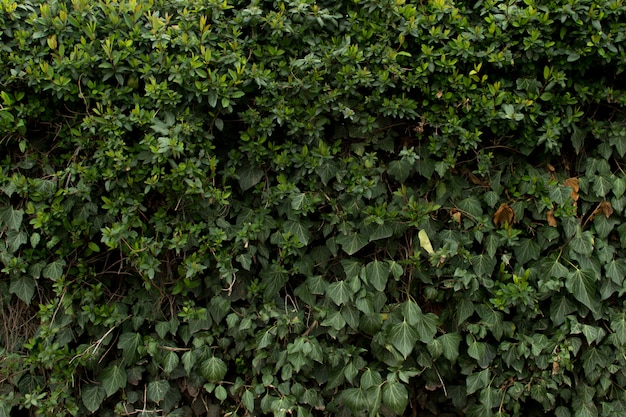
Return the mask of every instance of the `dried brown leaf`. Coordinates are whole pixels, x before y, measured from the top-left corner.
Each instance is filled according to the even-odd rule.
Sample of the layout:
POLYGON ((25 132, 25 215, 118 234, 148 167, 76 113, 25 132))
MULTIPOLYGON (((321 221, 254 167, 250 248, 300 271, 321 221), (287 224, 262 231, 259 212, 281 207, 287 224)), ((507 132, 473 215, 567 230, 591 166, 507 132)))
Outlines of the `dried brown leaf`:
POLYGON ((494 212, 493 221, 496 226, 499 226, 507 224, 511 224, 515 223, 515 214, 513 210, 507 203, 502 203, 499 207, 495 213, 494 212))
POLYGON ((554 215, 554 210, 551 209, 546 213, 548 225, 552 227, 557 227, 557 223, 556 219, 554 215))

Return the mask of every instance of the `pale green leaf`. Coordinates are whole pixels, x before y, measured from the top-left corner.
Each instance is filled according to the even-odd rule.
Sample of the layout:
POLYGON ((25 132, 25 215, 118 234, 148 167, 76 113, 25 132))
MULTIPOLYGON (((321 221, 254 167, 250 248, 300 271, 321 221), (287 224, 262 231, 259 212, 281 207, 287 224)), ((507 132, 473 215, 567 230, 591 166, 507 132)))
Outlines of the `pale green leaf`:
POLYGON ((214 393, 216 398, 221 402, 223 402, 227 397, 227 390, 221 385, 220 385, 216 387, 214 393))
POLYGON ((404 357, 406 359, 413 349, 419 337, 418 331, 405 320, 404 321, 397 323, 391 327, 388 336, 389 341, 404 357))
POLYGON ((147 388, 146 393, 148 400, 153 402, 158 403, 164 400, 167 394, 170 389, 170 383, 166 380, 158 380, 149 382, 147 388))
POLYGON ((125 368, 121 366, 115 365, 105 369, 100 376, 100 379, 103 387, 108 397, 112 395, 116 392, 126 387, 127 380, 127 376, 125 368))
POLYGON ((351 232, 353 233, 339 235, 336 239, 336 242, 341 245, 342 249, 349 255, 353 255, 369 243, 368 239, 363 235, 358 232, 351 232))
POLYGON ((429 254, 433 254, 434 252, 431 242, 426 231, 422 229, 418 233, 418 235, 420 246, 423 249, 429 254))
POLYGON ((382 262, 378 260, 375 260, 366 265, 363 271, 364 271, 364 275, 365 281, 374 287, 378 291, 384 291, 386 287, 387 282, 390 271, 389 267, 386 262, 382 262))
POLYGON ((27 304, 30 304, 35 292, 36 285, 36 281, 32 276, 24 275, 20 275, 11 279, 9 288, 9 292, 15 295, 27 304))
POLYGON ((83 385, 81 389, 81 398, 83 403, 89 412, 93 413, 97 411, 107 395, 106 391, 102 386, 98 385, 83 385))
POLYGON ((599 298, 596 289, 596 283, 597 281, 595 273, 591 270, 587 269, 578 269, 568 274, 565 284, 568 291, 579 301, 593 311, 597 310, 599 303, 599 298))
POLYGON ((382 400, 383 404, 396 414, 401 415, 404 413, 409 401, 409 396, 408 391, 402 383, 398 382, 388 382, 383 386, 382 393, 382 400))
POLYGON ((227 373, 227 366, 225 362, 221 359, 216 357, 211 357, 201 363, 200 368, 200 372, 204 378, 210 382, 215 383, 221 381, 227 373))

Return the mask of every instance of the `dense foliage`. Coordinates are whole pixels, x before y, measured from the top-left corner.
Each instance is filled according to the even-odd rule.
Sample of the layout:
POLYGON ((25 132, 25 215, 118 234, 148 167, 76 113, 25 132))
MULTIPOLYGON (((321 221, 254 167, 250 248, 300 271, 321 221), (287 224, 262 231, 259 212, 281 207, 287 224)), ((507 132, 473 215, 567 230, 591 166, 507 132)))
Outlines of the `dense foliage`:
POLYGON ((23 410, 32 415, 169 416, 225 415, 326 416, 456 415, 479 416, 623 416, 626 412, 626 176, 623 164, 626 148, 626 6, 622 0, 426 0, 409 4, 402 0, 319 1, 311 0, 1 0, 0 5, 0 320, 0 417, 23 410))

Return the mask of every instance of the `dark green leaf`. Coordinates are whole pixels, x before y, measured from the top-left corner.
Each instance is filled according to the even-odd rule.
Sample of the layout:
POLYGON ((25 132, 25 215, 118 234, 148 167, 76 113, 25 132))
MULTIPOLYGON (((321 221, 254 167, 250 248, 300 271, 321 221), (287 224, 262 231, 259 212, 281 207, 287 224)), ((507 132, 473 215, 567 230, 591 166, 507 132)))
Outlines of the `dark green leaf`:
POLYGON ((11 206, 7 206, 0 209, 0 220, 7 226, 9 230, 17 231, 20 229, 23 219, 24 211, 20 209, 18 210, 13 209, 11 206))
POLYGON ((386 287, 388 278, 390 271, 388 266, 386 262, 382 262, 377 260, 375 260, 366 265, 363 271, 364 271, 364 280, 371 285, 378 291, 384 291, 386 287))
POLYGON ((56 281, 62 277, 64 268, 66 264, 65 260, 57 259, 46 266, 43 270, 43 276, 51 280, 56 281))
POLYGON ((553 298, 550 305, 550 317, 554 324, 558 326, 564 323, 566 316, 570 314, 575 311, 576 307, 569 299, 570 298, 559 295, 553 298))
POLYGON ((115 365, 105 369, 101 375, 100 378, 103 387, 108 397, 112 395, 116 392, 126 387, 127 380, 127 376, 125 368, 121 366, 115 365))
POLYGON ((529 239, 525 238, 519 240, 518 244, 514 247, 515 259, 521 265, 526 263, 531 260, 537 259, 540 254, 540 247, 536 240, 537 239, 529 239))
POLYGON ((457 333, 447 333, 442 335, 438 339, 441 343, 443 356, 451 362, 455 363, 459 356, 459 349, 460 343, 462 339, 461 335, 457 333))
POLYGON ((155 381, 150 381, 147 386, 146 394, 148 399, 153 402, 158 403, 164 400, 167 394, 170 389, 170 383, 166 380, 159 380, 155 381))
POLYGON ((336 239, 336 242, 341 245, 343 250, 349 255, 353 255, 368 244, 368 239, 363 235, 358 232, 351 232, 353 233, 339 235, 336 239))
POLYGON ((489 276, 492 274, 497 262, 495 258, 485 254, 481 254, 472 257, 471 260, 474 271, 478 276, 489 276))
POLYGON ((405 319, 404 321, 397 323, 391 327, 388 336, 389 341, 404 357, 406 359, 413 349, 420 336, 415 328, 410 325, 405 319))
POLYGON ((343 391, 341 395, 346 405, 357 415, 361 414, 361 412, 367 409, 369 403, 366 395, 364 390, 360 388, 348 388, 343 391))
POLYGON ((299 242, 305 245, 308 245, 311 238, 311 234, 308 229, 298 222, 289 220, 285 223, 283 227, 285 232, 291 233, 292 235, 297 237, 299 242))
POLYGON ((255 166, 249 165, 239 169, 237 173, 239 177, 239 184, 242 190, 245 191, 253 187, 261 181, 264 175, 264 171, 255 166))
POLYGON ((345 280, 341 280, 333 283, 329 285, 326 291, 327 296, 337 305, 339 306, 345 303, 351 299, 354 293, 352 289, 345 280))
POLYGON ((483 371, 469 375, 466 379, 466 386, 467 394, 469 395, 473 393, 486 387, 489 383, 491 374, 489 369, 484 369, 483 371))
POLYGON ((227 370, 227 366, 225 362, 221 359, 216 357, 212 357, 200 363, 200 371, 203 377, 210 382, 216 383, 222 380, 226 374, 227 370))
POLYGON ((34 295, 36 286, 36 282, 34 278, 28 275, 20 275, 11 279, 9 288, 9 292, 14 294, 23 301, 29 305, 34 295))
POLYGON ((107 395, 105 390, 102 386, 98 385, 84 385, 81 389, 81 399, 87 410, 94 414, 100 407, 107 395))
POLYGON ((596 287, 596 283, 597 281, 595 273, 591 270, 585 269, 576 269, 575 271, 568 273, 565 284, 568 291, 579 301, 593 311, 597 310, 599 303, 599 299, 596 287))

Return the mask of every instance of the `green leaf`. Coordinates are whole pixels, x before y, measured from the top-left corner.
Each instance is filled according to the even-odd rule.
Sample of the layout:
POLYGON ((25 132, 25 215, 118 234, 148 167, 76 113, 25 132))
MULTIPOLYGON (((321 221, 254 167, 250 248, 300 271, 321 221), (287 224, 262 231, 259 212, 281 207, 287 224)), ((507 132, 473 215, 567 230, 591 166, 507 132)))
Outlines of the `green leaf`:
POLYGON ((392 226, 387 223, 381 224, 374 224, 369 227, 368 228, 369 241, 371 242, 377 240, 388 238, 392 236, 393 230, 392 226))
POLYGON ((326 291, 326 295, 337 305, 339 306, 349 301, 352 297, 354 293, 352 289, 349 285, 345 280, 340 280, 342 281, 337 281, 329 285, 326 291))
POLYGON ((325 161, 317 167, 316 171, 322 181, 323 185, 327 185, 330 180, 336 176, 339 171, 335 162, 333 161, 325 161))
POLYGON ((402 416, 409 402, 409 396, 408 391, 402 383, 398 382, 388 382, 383 386, 382 393, 382 398, 383 404, 393 412, 402 416))
POLYGON ((195 366, 197 362, 197 357, 194 353, 194 351, 188 351, 184 353, 183 354, 181 360, 182 360, 183 366, 187 374, 188 376, 195 366))
POLYGON ((426 344, 430 342, 434 337, 437 331, 438 317, 432 313, 422 314, 420 312, 420 316, 415 326, 420 341, 426 344))
POLYGON ((64 268, 66 264, 65 260, 61 259, 57 259, 46 266, 43 270, 43 276, 53 281, 56 281, 62 277, 64 268))
POLYGON ((251 413, 254 411, 255 405, 254 399, 254 395, 250 390, 246 389, 243 393, 241 397, 241 401, 246 410, 251 413))
POLYGON ((406 359, 413 349, 419 337, 418 331, 405 320, 401 322, 397 323, 391 327, 388 336, 389 341, 404 357, 406 359))
POLYGON ((164 355, 163 362, 163 370, 166 374, 170 374, 178 365, 180 361, 180 359, 178 355, 175 351, 169 351, 164 355))
POLYGON ((35 292, 36 284, 36 280, 32 276, 26 275, 20 275, 11 279, 9 288, 9 292, 15 295, 27 304, 30 304, 35 292))
POLYGON ((355 415, 359 415, 368 408, 369 402, 366 395, 364 390, 360 388, 349 388, 342 391, 341 397, 346 405, 352 410, 355 415))
POLYGON ((592 254, 594 245, 594 237, 589 231, 581 232, 580 227, 575 235, 569 243, 569 244, 573 251, 577 253, 585 256, 589 256, 592 254))
POLYGON ((482 205, 479 199, 473 196, 465 198, 457 203, 458 208, 474 217, 479 217, 483 214, 482 205))
POLYGON ((528 261, 538 259, 540 252, 540 246, 535 239, 529 239, 525 238, 519 240, 518 244, 514 247, 515 259, 520 264, 524 264, 528 261))
POLYGON ((557 327, 565 322, 566 316, 570 314, 576 310, 576 306, 566 297, 560 295, 554 297, 551 302, 550 307, 550 318, 557 327))
POLYGON ((597 408, 595 404, 590 402, 584 402, 578 407, 576 407, 576 409, 574 413, 574 417, 598 417, 598 412, 597 408))
POLYGON ((381 385, 383 381, 381 376, 379 372, 368 367, 361 376, 360 380, 360 384, 361 388, 366 390, 371 387, 381 385))
POLYGON ((612 189, 613 183, 610 179, 603 176, 598 175, 593 178, 592 185, 592 189, 597 197, 605 197, 612 189))
POLYGON ((451 362, 455 363, 459 356, 459 349, 460 343, 462 339, 461 335, 457 333, 447 333, 440 336, 437 340, 441 341, 443 356, 451 362))
POLYGON ((386 262, 382 262, 375 259, 374 261, 367 264, 363 271, 364 273, 364 281, 368 283, 374 287, 378 291, 384 291, 386 287, 389 274, 390 270, 386 262))
POLYGON ((28 242, 28 238, 26 233, 22 230, 16 231, 18 230, 8 230, 6 233, 5 240, 7 244, 8 248, 10 252, 14 253, 18 251, 22 245, 28 242))
POLYGON ((606 276, 610 278, 616 284, 621 286, 626 276, 626 259, 613 259, 605 265, 605 271, 606 276))
POLYGON ((599 300, 596 288, 596 282, 597 280, 594 271, 587 269, 576 269, 575 271, 568 273, 565 284, 567 289, 575 298, 592 311, 597 311, 599 300))
POLYGON ((102 373, 100 377, 101 382, 104 389, 108 397, 109 397, 119 390, 126 387, 127 380, 127 376, 125 368, 115 365, 105 369, 102 373))
POLYGON ((466 386, 467 394, 469 395, 480 390, 484 388, 489 384, 490 378, 490 369, 484 369, 483 371, 469 375, 467 376, 466 381, 466 386))
POLYGON ((225 376, 227 372, 227 366, 225 362, 221 359, 216 357, 212 357, 201 363, 200 368, 200 372, 203 377, 208 381, 212 383, 216 383, 222 380, 225 376))
POLYGON ((223 297, 218 296, 216 297, 212 297, 210 303, 209 302, 210 308, 210 312, 211 316, 215 322, 215 323, 219 323, 226 315, 230 310, 231 304, 229 300, 223 297))
POLYGON ((481 254, 472 257, 471 262, 475 273, 479 276, 489 276, 492 274, 497 262, 495 258, 485 254, 481 254))
POLYGON ((152 381, 148 383, 146 392, 148 400, 149 400, 155 403, 158 403, 165 399, 167 394, 170 389, 170 383, 166 380, 158 380, 156 381, 152 381))
POLYGON ((615 338, 620 346, 626 345, 626 313, 620 312, 621 313, 615 314, 611 317, 611 321, 610 326, 615 338))
POLYGON ((305 245, 309 244, 311 238, 311 234, 308 229, 298 222, 290 220, 287 220, 283 226, 284 231, 290 233, 292 235, 297 237, 299 242, 305 245))
POLYGON ((220 385, 216 387, 214 393, 216 398, 221 402, 223 402, 227 397, 227 390, 221 385, 220 385))
POLYGON ((117 347, 123 350, 123 356, 125 360, 129 363, 133 363, 138 356, 138 348, 143 345, 143 340, 142 336, 138 333, 128 332, 129 333, 124 333, 120 336, 117 347))
POLYGON ((457 312, 457 325, 461 324, 471 316, 472 316, 475 310, 473 302, 468 298, 464 298, 458 303, 457 312))
POLYGON ((81 399, 87 410, 94 414, 100 407, 107 395, 105 390, 102 386, 98 385, 86 385, 81 388, 81 399))
POLYGON ((237 172, 239 179, 239 184, 243 192, 253 187, 261 181, 264 176, 264 171, 255 166, 249 165, 239 169, 237 172))
POLYGON ((0 209, 0 220, 7 226, 9 230, 17 231, 20 229, 23 219, 24 211, 20 209, 18 210, 13 209, 11 206, 7 206, 0 209))
POLYGON ((339 235, 336 239, 336 242, 341 245, 343 250, 349 255, 353 255, 368 244, 368 239, 364 236, 358 232, 351 232, 353 233, 339 235))
POLYGON ((402 310, 405 320, 412 326, 416 326, 419 321, 423 316, 422 310, 416 302, 412 300, 408 300, 402 304, 402 310))
POLYGON ((412 165, 408 160, 403 159, 390 162, 387 171, 388 175, 389 175, 399 183, 404 183, 408 178, 411 173, 412 165))

